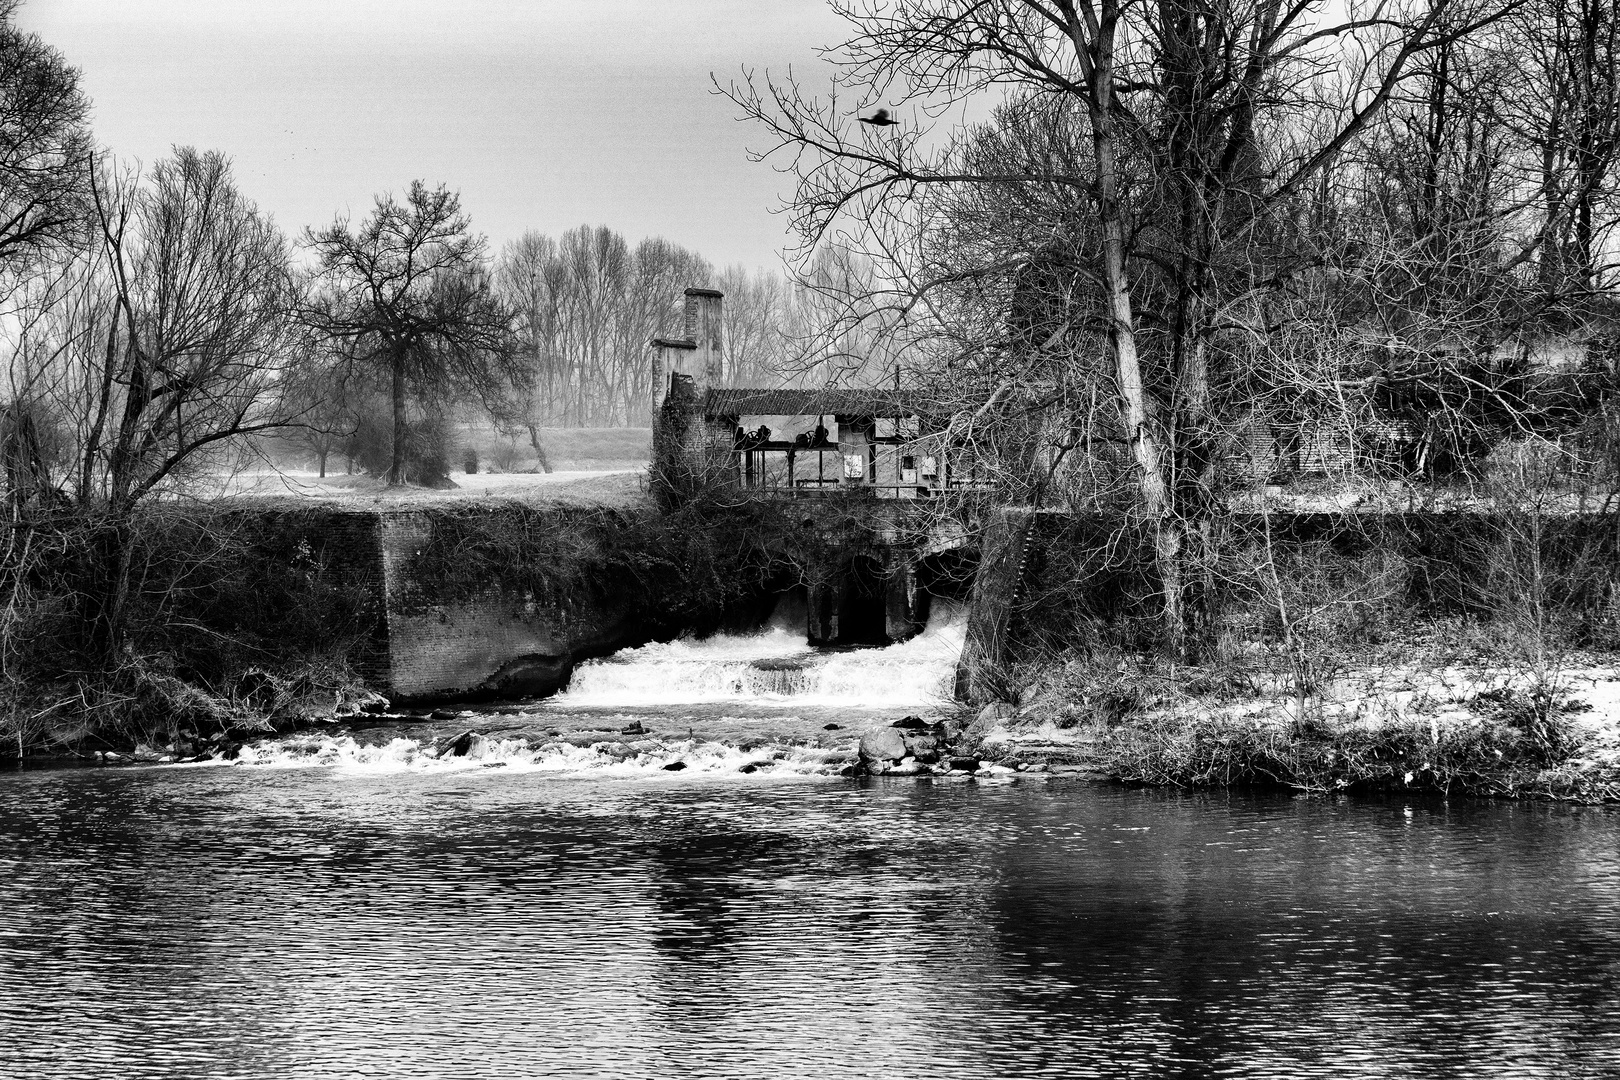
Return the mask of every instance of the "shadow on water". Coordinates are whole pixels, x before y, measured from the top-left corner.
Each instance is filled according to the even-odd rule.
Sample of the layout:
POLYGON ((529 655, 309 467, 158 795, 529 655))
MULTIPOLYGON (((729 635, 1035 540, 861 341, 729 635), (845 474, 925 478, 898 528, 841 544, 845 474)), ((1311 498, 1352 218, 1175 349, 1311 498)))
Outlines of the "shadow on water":
POLYGON ((1184 796, 1067 782, 565 780, 490 772, 414 775, 210 767, 0 776, 0 1022, 0 1076, 697 1076, 1602 1076, 1620 1070, 1620 824, 1612 811, 1498 803, 1307 802, 1267 796, 1184 796))

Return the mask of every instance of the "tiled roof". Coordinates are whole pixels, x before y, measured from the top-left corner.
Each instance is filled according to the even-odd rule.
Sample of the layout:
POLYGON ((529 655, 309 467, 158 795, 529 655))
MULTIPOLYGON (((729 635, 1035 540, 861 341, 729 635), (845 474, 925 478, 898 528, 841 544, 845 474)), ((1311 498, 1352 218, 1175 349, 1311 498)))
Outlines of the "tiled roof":
POLYGON ((794 416, 839 415, 893 418, 916 415, 928 411, 921 396, 913 392, 878 389, 710 389, 705 398, 704 411, 707 416, 794 416))

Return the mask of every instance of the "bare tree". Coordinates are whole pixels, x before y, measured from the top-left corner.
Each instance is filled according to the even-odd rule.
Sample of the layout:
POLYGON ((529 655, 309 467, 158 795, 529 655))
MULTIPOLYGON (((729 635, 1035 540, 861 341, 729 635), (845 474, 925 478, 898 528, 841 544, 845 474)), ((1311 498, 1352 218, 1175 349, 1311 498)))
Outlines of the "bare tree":
POLYGON ((389 383, 393 434, 389 485, 405 482, 408 439, 408 400, 414 396, 420 406, 434 408, 459 395, 498 403, 508 382, 524 377, 513 361, 515 353, 510 314, 493 290, 482 236, 472 233, 457 196, 442 186, 431 190, 416 180, 402 203, 389 194, 378 197, 372 214, 355 229, 342 218, 321 232, 309 231, 304 241, 318 260, 311 297, 303 312, 306 324, 338 346, 355 363, 383 373, 389 383))
POLYGON ((307 343, 284 375, 282 389, 290 415, 297 419, 285 437, 297 442, 315 455, 319 476, 325 478, 330 455, 343 449, 354 436, 360 425, 360 415, 376 389, 374 379, 367 381, 367 372, 356 369, 341 352, 333 352, 307 343))
POLYGON ((22 32, 13 21, 21 0, 0 0, 0 269, 12 272, 74 235, 87 211, 93 152, 85 121, 89 105, 78 84, 78 73, 36 35, 22 32))
POLYGON ((678 320, 684 288, 708 283, 713 270, 699 256, 660 238, 645 239, 632 248, 619 233, 605 227, 580 227, 567 232, 558 240, 532 232, 505 246, 496 267, 497 288, 515 313, 523 358, 533 382, 519 404, 538 454, 538 427, 547 424, 580 425, 636 424, 648 421, 653 389, 646 354, 647 341, 678 320))
POLYGON ((214 481, 218 468, 243 451, 245 436, 275 430, 293 421, 279 384, 282 370, 295 350, 293 287, 287 243, 271 222, 237 191, 225 157, 184 148, 155 166, 146 179, 107 167, 97 173, 93 219, 58 273, 37 279, 7 372, 11 398, 53 417, 57 436, 66 444, 64 489, 89 533, 91 622, 99 649, 116 651, 121 642, 135 507, 153 495, 177 491, 201 474, 214 481))
MULTIPOLYGON (((969 278, 1014 270, 1067 278, 1077 286, 1044 292, 1082 299, 1059 321, 1103 341, 1115 435, 1134 470, 1136 512, 1154 535, 1166 651, 1187 656, 1203 644, 1210 628, 1221 387, 1235 382, 1231 367, 1248 353, 1234 343, 1264 321, 1261 300, 1318 259, 1287 230, 1308 186, 1358 138, 1408 76, 1414 59, 1501 16, 1508 4, 1455 0, 1357 10, 1338 20, 1324 18, 1316 5, 1257 0, 1222 6, 1125 0, 909 0, 877 10, 835 2, 854 32, 839 48, 836 88, 915 102, 896 128, 859 126, 839 99, 815 100, 795 82, 745 79, 729 95, 773 140, 759 156, 782 155, 800 177, 792 208, 803 254, 834 244, 861 249, 885 268, 876 310, 903 313, 899 326, 917 342, 971 349, 958 366, 984 372, 988 354, 1004 355, 1005 334, 973 338, 933 328, 942 316, 934 298, 969 278), (1055 210, 1067 202, 1057 238, 1084 257, 1053 260, 1038 252, 930 273, 917 249, 937 194, 988 185, 1028 188, 1055 210), (962 129, 934 130, 933 117, 952 118, 971 99, 1000 94, 1014 107, 1052 117, 1086 140, 1085 158, 1057 152, 1010 161, 969 154, 962 129)), ((991 403, 1007 400, 1009 381, 957 377, 991 403)))
POLYGON ((1613 251, 1605 254, 1613 234, 1620 160, 1620 15, 1609 0, 1532 0, 1518 13, 1505 37, 1512 54, 1507 70, 1518 75, 1503 84, 1507 99, 1502 114, 1533 156, 1542 221, 1539 262, 1543 286, 1556 293, 1574 291, 1588 298, 1600 286, 1605 264, 1613 267, 1613 251))

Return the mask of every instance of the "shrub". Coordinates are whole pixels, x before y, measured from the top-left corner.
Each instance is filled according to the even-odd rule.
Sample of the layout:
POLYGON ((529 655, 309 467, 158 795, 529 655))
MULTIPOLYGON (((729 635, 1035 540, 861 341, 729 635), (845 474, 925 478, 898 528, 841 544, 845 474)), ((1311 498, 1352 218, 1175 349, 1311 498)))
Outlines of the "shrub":
MULTIPOLYGON (((440 416, 430 416, 409 422, 407 429, 406 479, 411 483, 432 487, 447 486, 450 468, 451 446, 450 425, 440 416)), ((386 476, 391 466, 393 453, 393 435, 391 419, 385 414, 375 413, 362 418, 349 442, 348 454, 373 476, 386 476)))

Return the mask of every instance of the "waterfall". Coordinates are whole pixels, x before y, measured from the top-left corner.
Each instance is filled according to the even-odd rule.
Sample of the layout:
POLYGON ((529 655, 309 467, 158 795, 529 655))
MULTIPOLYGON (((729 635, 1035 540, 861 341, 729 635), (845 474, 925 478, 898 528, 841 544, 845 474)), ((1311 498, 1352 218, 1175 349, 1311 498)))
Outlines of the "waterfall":
POLYGON ((579 665, 566 692, 551 700, 558 707, 623 707, 734 701, 851 707, 935 707, 950 698, 955 666, 965 635, 965 616, 960 606, 939 600, 923 633, 905 642, 881 648, 829 650, 806 645, 801 620, 792 628, 780 617, 758 633, 652 644, 579 665))

